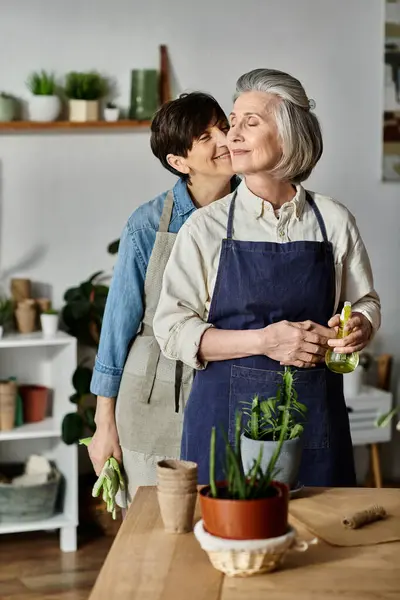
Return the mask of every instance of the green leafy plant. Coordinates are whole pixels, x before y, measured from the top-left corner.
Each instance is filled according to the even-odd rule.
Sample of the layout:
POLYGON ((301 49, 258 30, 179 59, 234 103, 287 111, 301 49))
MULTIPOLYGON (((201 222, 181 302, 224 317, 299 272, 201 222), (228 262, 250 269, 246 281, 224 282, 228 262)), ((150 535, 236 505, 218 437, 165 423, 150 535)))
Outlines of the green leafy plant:
POLYGON ((4 297, 0 297, 0 326, 3 326, 7 324, 11 321, 13 314, 13 309, 14 309, 12 300, 8 298, 4 297))
POLYGON ((109 87, 107 80, 98 73, 94 71, 90 72, 71 72, 67 74, 65 86, 64 90, 67 98, 72 99, 91 101, 92 100, 98 100, 106 95, 107 95, 109 87))
POLYGON ((72 335, 77 338, 80 343, 91 346, 97 346, 99 341, 100 332, 108 291, 108 287, 94 281, 103 273, 101 271, 94 274, 87 280, 83 282, 77 287, 73 287, 67 290, 64 295, 64 299, 66 303, 62 310, 62 318, 68 332, 72 335))
POLYGON ((96 428, 94 418, 95 412, 95 408, 91 405, 94 401, 94 397, 90 391, 90 384, 92 376, 92 369, 85 366, 79 365, 73 374, 72 381, 75 392, 70 397, 70 401, 77 406, 77 411, 66 414, 63 419, 62 426, 62 438, 65 443, 69 445, 76 443, 82 438, 87 431, 93 434, 96 428))
POLYGON ((115 103, 113 102, 107 102, 106 107, 108 109, 116 109, 117 107, 115 103))
POLYGON ((53 315, 58 315, 59 313, 60 312, 54 309, 51 308, 43 311, 42 310, 42 314, 53 315))
POLYGON ((392 421, 393 417, 395 417, 400 411, 400 406, 396 407, 390 411, 381 415, 379 415, 375 421, 375 426, 381 428, 387 427, 392 421))
POLYGON ((278 443, 266 469, 262 470, 261 465, 263 449, 261 448, 257 459, 246 474, 242 466, 241 450, 242 412, 237 412, 235 423, 235 440, 234 447, 231 446, 225 432, 221 431, 225 444, 225 469, 226 487, 218 486, 215 477, 216 453, 216 428, 212 428, 210 444, 210 495, 214 498, 224 498, 244 500, 269 497, 275 495, 276 489, 271 485, 276 472, 276 465, 289 429, 291 396, 286 393, 282 409, 282 424, 280 430, 278 443))
POLYGON ((303 432, 307 410, 306 406, 298 401, 298 396, 295 386, 295 372, 289 367, 285 367, 284 372, 280 374, 282 379, 278 386, 276 395, 267 399, 261 399, 257 394, 253 399, 251 403, 244 403, 246 406, 243 413, 249 418, 244 428, 245 435, 251 439, 262 441, 268 440, 275 441, 279 439, 285 420, 288 419, 288 423, 285 440, 290 440, 299 437, 303 432))
POLYGON ((0 92, 0 98, 7 99, 13 99, 15 98, 11 95, 5 92, 0 92))
POLYGON ((51 96, 55 95, 57 86, 55 77, 54 73, 48 73, 43 70, 41 71, 31 73, 27 81, 27 86, 31 93, 35 95, 44 96, 51 96))

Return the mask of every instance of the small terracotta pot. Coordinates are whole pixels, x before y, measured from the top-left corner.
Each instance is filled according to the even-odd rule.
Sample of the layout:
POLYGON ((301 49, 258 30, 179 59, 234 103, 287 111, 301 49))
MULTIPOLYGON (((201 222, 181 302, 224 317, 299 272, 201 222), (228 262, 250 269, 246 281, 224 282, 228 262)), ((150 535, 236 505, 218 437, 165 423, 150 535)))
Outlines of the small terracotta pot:
POLYGON ((38 385, 19 385, 19 390, 23 403, 24 422, 27 423, 39 422, 45 419, 47 408, 49 391, 47 387, 38 385))
POLYGON ((15 423, 16 405, 17 389, 15 381, 0 381, 0 431, 8 431, 14 428, 15 423))
MULTIPOLYGON (((205 529, 212 535, 227 539, 245 540, 274 538, 286 534, 288 527, 288 512, 289 490, 285 484, 275 481, 271 484, 276 490, 276 495, 267 498, 248 500, 235 500, 220 498, 213 498, 209 495, 211 486, 204 487, 200 492, 200 505, 205 529)), ((225 484, 222 482, 217 484, 219 488, 225 488, 225 484)))

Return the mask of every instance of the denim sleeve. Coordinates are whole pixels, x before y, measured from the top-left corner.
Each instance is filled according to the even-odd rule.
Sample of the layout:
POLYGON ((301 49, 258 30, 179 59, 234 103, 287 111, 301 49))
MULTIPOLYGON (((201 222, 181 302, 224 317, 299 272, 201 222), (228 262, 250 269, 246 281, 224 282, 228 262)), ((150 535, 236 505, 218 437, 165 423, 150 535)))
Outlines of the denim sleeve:
MULTIPOLYGON (((108 295, 102 326, 99 346, 91 383, 91 393, 111 398, 117 396, 124 366, 130 345, 138 330, 143 316, 143 306, 144 284, 148 262, 143 256, 139 237, 128 222, 121 236, 119 251, 108 295)), ((145 232, 141 231, 141 238, 146 233, 146 247, 153 247, 156 233, 149 228, 145 232)))

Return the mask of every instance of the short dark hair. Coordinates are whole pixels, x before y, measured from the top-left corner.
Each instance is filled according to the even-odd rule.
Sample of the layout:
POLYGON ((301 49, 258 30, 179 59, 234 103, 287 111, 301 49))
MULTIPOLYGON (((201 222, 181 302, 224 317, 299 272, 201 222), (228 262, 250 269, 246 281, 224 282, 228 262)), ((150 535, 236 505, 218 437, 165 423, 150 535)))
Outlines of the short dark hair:
POLYGON ((184 179, 189 177, 169 165, 166 158, 168 154, 185 157, 191 149, 194 141, 204 133, 211 124, 227 123, 227 117, 218 103, 211 95, 201 92, 183 93, 176 99, 163 104, 156 113, 152 121, 150 142, 152 151, 166 169, 184 179))

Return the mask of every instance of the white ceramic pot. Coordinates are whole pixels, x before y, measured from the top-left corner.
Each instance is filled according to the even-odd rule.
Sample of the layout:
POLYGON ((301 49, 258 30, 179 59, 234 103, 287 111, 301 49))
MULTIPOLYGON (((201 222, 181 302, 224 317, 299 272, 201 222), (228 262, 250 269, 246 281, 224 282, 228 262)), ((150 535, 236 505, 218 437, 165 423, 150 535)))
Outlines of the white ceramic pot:
POLYGON ((40 316, 41 326, 44 337, 54 337, 58 330, 58 323, 59 319, 58 314, 48 314, 42 313, 40 316))
POLYGON ((59 97, 55 95, 51 96, 34 95, 30 97, 28 112, 29 110, 29 120, 37 122, 51 122, 56 120, 59 116, 61 109, 61 101, 59 97))
POLYGON ((104 111, 104 117, 105 121, 110 122, 114 122, 118 121, 119 117, 119 109, 117 108, 105 108, 104 111))
POLYGON ((344 395, 346 399, 351 399, 357 396, 361 393, 362 389, 364 373, 364 369, 359 365, 354 371, 343 376, 343 387, 344 395))
POLYGON ((91 101, 71 99, 69 101, 69 120, 72 122, 80 122, 97 121, 99 118, 99 102, 96 100, 91 101))

